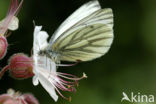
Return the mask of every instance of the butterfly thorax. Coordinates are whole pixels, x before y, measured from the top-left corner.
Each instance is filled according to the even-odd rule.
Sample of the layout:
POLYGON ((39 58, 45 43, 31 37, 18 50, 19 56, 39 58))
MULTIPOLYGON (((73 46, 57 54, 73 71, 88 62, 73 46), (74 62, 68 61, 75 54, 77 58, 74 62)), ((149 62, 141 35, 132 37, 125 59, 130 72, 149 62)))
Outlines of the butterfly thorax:
POLYGON ((50 50, 40 50, 39 53, 39 55, 44 56, 45 55, 54 61, 54 62, 59 63, 60 63, 60 62, 59 58, 60 54, 54 51, 50 50))

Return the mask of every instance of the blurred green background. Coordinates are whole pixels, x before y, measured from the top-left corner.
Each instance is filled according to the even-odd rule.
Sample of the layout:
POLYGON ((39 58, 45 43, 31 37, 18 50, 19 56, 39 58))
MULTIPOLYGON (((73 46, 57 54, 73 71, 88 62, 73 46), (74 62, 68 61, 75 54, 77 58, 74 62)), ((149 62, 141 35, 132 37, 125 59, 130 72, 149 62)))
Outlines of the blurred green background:
MULTIPOLYGON (((18 91, 24 92, 30 92, 34 94, 38 99, 40 104, 133 104, 126 101, 121 103, 122 93, 123 92, 127 93, 129 96, 132 91, 136 94, 139 92, 144 95, 149 95, 151 94, 156 96, 156 4, 156 0, 99 0, 102 8, 112 8, 114 13, 114 36, 115 36, 113 44, 110 50, 106 55, 101 58, 88 62, 84 62, 72 67, 63 67, 59 68, 59 72, 60 71, 73 74, 79 76, 84 72, 88 75, 88 79, 81 80, 80 85, 77 89, 77 93, 62 93, 66 96, 72 96, 72 102, 68 102, 60 97, 58 102, 56 103, 53 100, 44 89, 41 85, 35 87, 32 83, 32 79, 16 80, 10 77, 7 72, 0 81, 0 93, 5 93, 8 88, 12 88, 18 91)), ((33 31, 34 27, 32 21, 35 20, 36 25, 43 25, 43 29, 47 31, 51 35, 64 20, 73 12, 80 6, 90 0, 28 0, 24 0, 22 8, 18 16, 20 20, 20 26, 18 30, 12 33, 12 35, 8 38, 9 46, 7 54, 5 58, 0 61, 0 66, 4 67, 8 62, 9 57, 15 53, 23 52, 29 56, 32 47, 33 37, 33 31)), ((7 12, 9 0, 0 0, 0 19, 4 18, 7 12)), ((144 103, 138 103, 141 104, 146 104, 144 103)))

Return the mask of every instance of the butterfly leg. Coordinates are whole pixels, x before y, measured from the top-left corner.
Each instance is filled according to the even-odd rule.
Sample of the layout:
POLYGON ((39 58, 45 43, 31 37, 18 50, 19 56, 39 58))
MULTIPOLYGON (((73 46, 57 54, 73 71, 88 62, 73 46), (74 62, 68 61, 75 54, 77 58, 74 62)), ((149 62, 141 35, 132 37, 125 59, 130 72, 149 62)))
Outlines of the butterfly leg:
POLYGON ((70 66, 74 66, 78 64, 78 63, 82 61, 78 60, 73 64, 57 64, 57 66, 68 66, 66 67, 70 66))

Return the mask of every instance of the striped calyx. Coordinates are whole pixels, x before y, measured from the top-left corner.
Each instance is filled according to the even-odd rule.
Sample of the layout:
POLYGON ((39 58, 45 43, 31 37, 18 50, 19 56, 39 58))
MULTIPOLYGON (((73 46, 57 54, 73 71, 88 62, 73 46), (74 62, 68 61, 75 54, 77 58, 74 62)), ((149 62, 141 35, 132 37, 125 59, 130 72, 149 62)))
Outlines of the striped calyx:
POLYGON ((5 37, 1 35, 0 38, 0 60, 5 56, 7 51, 8 43, 5 37))
POLYGON ((26 54, 19 53, 18 54, 14 54, 13 57, 12 55, 9 61, 9 64, 2 69, 0 73, 0 77, 2 77, 5 71, 9 70, 9 72, 11 76, 12 77, 18 79, 24 79, 32 77, 34 75, 32 69, 33 71, 33 63, 32 59, 25 55, 26 54))

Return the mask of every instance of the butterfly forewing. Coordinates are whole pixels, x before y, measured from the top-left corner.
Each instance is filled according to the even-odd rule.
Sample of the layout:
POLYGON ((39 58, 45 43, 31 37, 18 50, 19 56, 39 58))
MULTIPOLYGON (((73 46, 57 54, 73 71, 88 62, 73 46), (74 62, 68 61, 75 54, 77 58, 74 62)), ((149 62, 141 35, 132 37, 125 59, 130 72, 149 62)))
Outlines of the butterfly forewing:
POLYGON ((50 48, 54 51, 58 52, 60 55, 60 60, 67 61, 78 61, 76 60, 87 61, 92 60, 96 58, 100 57, 106 53, 109 49, 112 43, 113 37, 113 17, 112 10, 110 9, 102 9, 95 12, 81 20, 73 26, 63 34, 59 37, 56 40, 50 48))
POLYGON ((84 18, 96 11, 101 9, 101 8, 98 1, 96 0, 92 0, 94 1, 91 1, 83 5, 78 9, 63 22, 56 31, 51 38, 49 43, 52 44, 53 44, 54 41, 65 32, 69 29, 70 31, 71 29, 71 27, 75 24, 77 23, 84 18))

